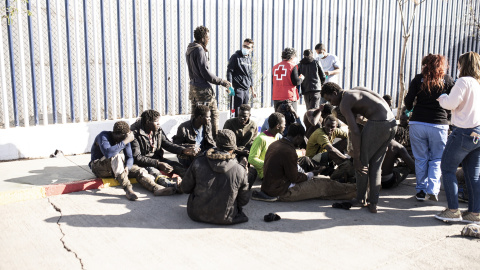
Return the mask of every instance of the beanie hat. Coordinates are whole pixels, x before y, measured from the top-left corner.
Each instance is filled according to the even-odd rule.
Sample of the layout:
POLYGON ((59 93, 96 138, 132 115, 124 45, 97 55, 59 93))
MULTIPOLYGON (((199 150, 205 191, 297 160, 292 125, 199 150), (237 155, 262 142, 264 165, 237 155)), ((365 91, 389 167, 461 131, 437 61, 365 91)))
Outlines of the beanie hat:
POLYGON ((237 149, 236 148, 236 137, 234 132, 230 130, 226 129, 222 129, 224 130, 219 130, 217 134, 216 143, 218 149, 228 151, 237 149))

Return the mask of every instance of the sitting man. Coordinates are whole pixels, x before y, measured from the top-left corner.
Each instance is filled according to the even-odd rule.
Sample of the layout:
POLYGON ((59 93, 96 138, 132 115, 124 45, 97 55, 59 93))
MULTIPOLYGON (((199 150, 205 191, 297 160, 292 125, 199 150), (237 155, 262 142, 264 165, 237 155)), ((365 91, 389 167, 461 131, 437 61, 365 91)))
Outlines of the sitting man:
POLYGON ((166 179, 161 172, 168 173, 174 173, 183 178, 185 171, 180 163, 171 161, 163 157, 164 153, 164 149, 172 153, 192 156, 196 154, 193 148, 185 148, 177 145, 169 141, 160 126, 160 113, 154 110, 146 110, 141 114, 141 118, 132 124, 131 128, 135 136, 135 140, 132 143, 132 149, 135 164, 146 169, 151 174, 155 177, 154 181, 142 181, 140 182, 144 187, 153 192, 155 196, 166 195, 171 195, 178 191, 178 182, 173 182, 166 179))
POLYGON ((405 147, 412 158, 414 158, 410 142, 409 129, 409 118, 406 113, 402 113, 399 120, 399 125, 397 126, 397 130, 394 139, 396 141, 405 147))
MULTIPOLYGON (((285 128, 285 117, 280 113, 277 112, 272 114, 268 117, 269 126, 268 130, 260 133, 255 139, 253 143, 249 153, 248 162, 253 165, 257 171, 259 179, 263 179, 264 175, 263 173, 264 161, 267 150, 270 144, 277 140, 277 134, 281 134, 285 128)), ((253 182, 249 184, 253 186, 253 182)))
POLYGON ((347 145, 347 140, 342 140, 334 144, 333 143, 336 138, 347 139, 348 137, 348 132, 346 132, 341 129, 337 128, 338 119, 332 115, 328 115, 323 122, 323 127, 316 130, 310 137, 307 143, 306 151, 306 155, 321 166, 327 166, 331 160, 337 165, 341 164, 348 158, 343 153, 347 145))
POLYGON ((132 185, 128 177, 136 177, 139 183, 151 181, 154 182, 154 177, 148 173, 145 169, 133 164, 134 160, 131 147, 131 143, 134 139, 134 135, 130 130, 129 125, 124 121, 119 121, 114 124, 113 131, 103 131, 97 135, 91 149, 91 160, 89 165, 96 177, 103 178, 113 177, 118 181, 125 191, 127 199, 133 201, 138 199, 137 195, 133 192, 132 185))
MULTIPOLYGON (((294 123, 298 123, 302 124, 300 119, 297 115, 290 101, 281 101, 275 105, 275 111, 280 113, 284 115, 285 119, 285 128, 283 132, 281 134, 282 136, 286 136, 288 129, 289 126, 294 123)), ((267 130, 268 130, 269 126, 268 118, 266 118, 261 128, 262 133, 263 132, 267 130)))
POLYGON ((297 201, 316 198, 321 199, 351 199, 355 197, 356 192, 356 188, 354 184, 349 184, 341 183, 322 177, 314 177, 319 171, 314 171, 306 173, 298 166, 297 161, 298 157, 296 149, 302 142, 305 134, 305 131, 302 125, 296 123, 291 125, 286 137, 271 144, 265 156, 264 173, 264 179, 260 190, 267 195, 273 197, 278 197, 278 201, 297 201))
POLYGON ((308 139, 310 138, 311 134, 321 127, 321 123, 323 123, 323 121, 328 115, 332 114, 333 106, 330 104, 326 103, 321 105, 320 106, 320 107, 306 111, 305 115, 304 116, 303 121, 306 131, 306 135, 304 136, 308 139))
POLYGON ((365 206, 367 190, 367 186, 370 185, 369 196, 369 209, 371 213, 377 213, 377 206, 381 181, 381 166, 385 157, 387 148, 394 136, 396 131, 396 121, 392 112, 383 98, 378 94, 363 87, 356 87, 348 91, 344 91, 340 86, 334 83, 326 83, 322 89, 321 96, 335 106, 339 106, 342 115, 345 117, 351 136, 353 164, 356 172, 357 198, 351 203, 355 206, 365 206), (357 114, 368 119, 361 132, 357 125, 357 114))
MULTIPOLYGON (((199 105, 194 108, 193 118, 183 123, 178 127, 176 136, 175 134, 172 139, 175 144, 187 147, 194 147, 196 154, 203 152, 215 146, 215 143, 213 139, 210 121, 211 113, 209 107, 203 105, 199 105)), ((177 156, 179 161, 185 168, 189 167, 195 157, 195 156, 181 154, 177 156)))
POLYGON ((223 128, 230 130, 234 132, 236 136, 237 147, 236 154, 242 156, 248 157, 249 151, 258 132, 258 129, 255 122, 250 119, 250 115, 251 107, 247 104, 242 104, 240 107, 238 117, 233 118, 226 121, 223 128))
POLYGON ((248 190, 247 173, 247 162, 245 158, 239 164, 233 152, 236 148, 236 141, 235 134, 230 130, 220 130, 217 134, 216 144, 218 148, 213 148, 204 153, 200 154, 194 161, 187 171, 182 183, 182 188, 184 192, 190 194, 187 205, 187 211, 188 215, 192 220, 202 222, 227 225, 240 223, 248 221, 248 217, 243 213, 242 208, 249 202, 251 194, 248 190))
POLYGON ((415 172, 415 163, 413 158, 409 154, 406 148, 402 145, 394 140, 392 140, 387 148, 387 151, 381 169, 381 186, 386 189, 398 186, 401 182, 407 178, 408 174, 415 172))

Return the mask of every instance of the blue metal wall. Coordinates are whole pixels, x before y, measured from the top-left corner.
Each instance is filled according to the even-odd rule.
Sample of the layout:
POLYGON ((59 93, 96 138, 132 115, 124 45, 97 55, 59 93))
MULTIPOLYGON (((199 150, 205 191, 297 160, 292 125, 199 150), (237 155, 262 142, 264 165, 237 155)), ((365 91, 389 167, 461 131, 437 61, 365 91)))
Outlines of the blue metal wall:
MULTIPOLYGON (((338 56, 342 64, 340 83, 344 88, 363 85, 381 94, 390 94, 396 101, 399 87, 398 78, 402 43, 401 20, 397 1, 341 0, 165 0, 30 0, 27 4, 17 0, 18 8, 32 10, 31 17, 21 12, 9 26, 4 18, 0 23, 0 40, 4 43, 0 47, 0 127, 39 125, 137 117, 143 110, 153 108, 164 114, 188 114, 188 74, 184 55, 187 45, 193 40, 193 28, 205 24, 210 30, 211 39, 209 43, 211 70, 225 79, 228 57, 240 48, 243 39, 249 37, 255 40, 254 63, 257 97, 254 101, 255 106, 271 106, 271 67, 279 61, 283 48, 293 46, 301 54, 304 49, 312 49, 320 41, 327 45, 328 51, 338 56)), ((480 42, 473 28, 466 23, 468 3, 472 3, 476 14, 480 14, 479 1, 463 0, 434 1, 427 0, 419 6, 407 52, 405 70, 407 83, 420 69, 421 58, 428 53, 446 54, 450 61, 450 75, 456 74, 456 60, 461 53, 469 51, 480 51, 480 42)), ((216 87, 220 110, 227 108, 225 90, 216 87)), ((406 13, 413 13, 413 1, 407 1, 406 13)))

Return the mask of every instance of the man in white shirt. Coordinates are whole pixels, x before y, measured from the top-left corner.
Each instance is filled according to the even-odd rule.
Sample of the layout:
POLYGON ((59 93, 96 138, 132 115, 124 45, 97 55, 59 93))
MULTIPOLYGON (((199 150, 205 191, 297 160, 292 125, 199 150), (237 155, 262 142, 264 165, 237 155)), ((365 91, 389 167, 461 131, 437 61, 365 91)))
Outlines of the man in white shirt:
POLYGON ((315 51, 317 52, 318 56, 316 60, 318 60, 321 64, 325 74, 327 77, 325 83, 329 82, 333 82, 337 84, 339 84, 339 80, 338 79, 340 71, 340 63, 338 57, 332 54, 329 54, 326 50, 326 48, 324 44, 320 43, 315 46, 315 51))

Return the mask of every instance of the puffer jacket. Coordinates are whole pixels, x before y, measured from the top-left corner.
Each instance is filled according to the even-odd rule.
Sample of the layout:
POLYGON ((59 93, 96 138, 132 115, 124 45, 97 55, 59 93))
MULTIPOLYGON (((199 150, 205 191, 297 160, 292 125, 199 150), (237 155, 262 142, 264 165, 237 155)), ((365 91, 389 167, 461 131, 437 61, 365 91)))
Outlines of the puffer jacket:
POLYGON ((141 127, 141 123, 140 119, 133 123, 130 128, 134 135, 135 139, 131 142, 134 161, 134 163, 141 167, 156 167, 159 161, 163 160, 164 149, 170 152, 178 155, 182 153, 185 148, 181 146, 175 144, 169 141, 162 129, 161 129, 155 133, 155 143, 154 147, 151 146, 148 135, 141 127))
POLYGON ((298 70, 299 74, 303 74, 305 78, 304 79, 301 85, 301 91, 303 95, 309 92, 317 92, 321 91, 323 83, 325 82, 326 78, 324 71, 320 63, 312 57, 304 57, 300 62, 298 66, 298 70))
POLYGON ((190 218, 195 221, 224 225, 241 223, 248 221, 248 217, 243 213, 242 208, 250 201, 251 193, 248 189, 248 177, 246 169, 236 161, 235 155, 213 148, 196 158, 192 165, 188 169, 182 182, 182 189, 184 193, 190 194, 187 205, 187 212, 190 218))

